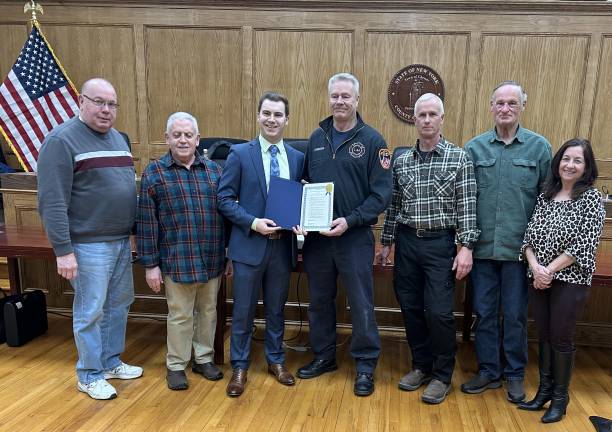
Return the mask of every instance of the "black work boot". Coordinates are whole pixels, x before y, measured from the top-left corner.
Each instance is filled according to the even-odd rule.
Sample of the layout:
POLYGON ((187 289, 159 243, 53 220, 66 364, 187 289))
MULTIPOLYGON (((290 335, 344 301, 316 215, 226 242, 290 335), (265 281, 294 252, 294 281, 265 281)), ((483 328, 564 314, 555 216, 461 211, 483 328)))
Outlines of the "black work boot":
POLYGON ((551 366, 551 347, 549 342, 540 341, 539 344, 539 386, 536 395, 532 400, 518 404, 518 409, 533 411, 541 410, 547 402, 551 401, 553 389, 553 380, 551 366))
POLYGON ((550 405, 541 420, 544 423, 550 423, 560 421, 566 412, 566 408, 569 402, 569 396, 568 392, 571 375, 574 363, 575 351, 567 352, 562 352, 556 351, 553 347, 552 352, 552 362, 553 380, 554 384, 552 397, 550 405))

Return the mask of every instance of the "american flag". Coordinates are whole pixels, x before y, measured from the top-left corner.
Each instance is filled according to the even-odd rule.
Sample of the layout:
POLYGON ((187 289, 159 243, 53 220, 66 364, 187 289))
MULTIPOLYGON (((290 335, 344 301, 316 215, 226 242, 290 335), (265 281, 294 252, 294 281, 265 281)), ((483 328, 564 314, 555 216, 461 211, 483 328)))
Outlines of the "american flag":
POLYGON ((0 87, 0 131, 18 158, 25 171, 36 171, 38 152, 45 137, 52 129, 78 114, 78 94, 74 86, 67 76, 36 22, 14 65, 0 87))

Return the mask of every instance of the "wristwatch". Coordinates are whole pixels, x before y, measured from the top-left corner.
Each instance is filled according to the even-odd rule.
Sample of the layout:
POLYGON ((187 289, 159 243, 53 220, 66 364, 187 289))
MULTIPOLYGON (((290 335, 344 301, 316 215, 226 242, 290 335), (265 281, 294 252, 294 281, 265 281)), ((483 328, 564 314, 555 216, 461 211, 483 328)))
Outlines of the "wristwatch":
POLYGON ((473 250, 474 248, 474 243, 472 242, 466 242, 468 243, 463 243, 462 246, 470 250, 473 250))

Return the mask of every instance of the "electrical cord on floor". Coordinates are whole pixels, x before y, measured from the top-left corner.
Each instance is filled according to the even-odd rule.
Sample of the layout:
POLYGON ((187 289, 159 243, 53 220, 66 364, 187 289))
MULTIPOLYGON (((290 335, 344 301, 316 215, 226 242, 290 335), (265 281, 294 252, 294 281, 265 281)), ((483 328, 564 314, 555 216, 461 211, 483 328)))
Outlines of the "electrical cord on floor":
MULTIPOLYGON (((299 321, 299 325, 297 334, 288 339, 283 340, 283 347, 294 351, 301 352, 306 352, 312 349, 309 345, 301 345, 296 346, 287 344, 287 342, 297 339, 301 336, 303 328, 303 324, 302 307, 299 294, 300 290, 299 291, 302 273, 301 272, 298 274, 298 278, 296 286, 296 295, 298 306, 299 321)), ((255 336, 257 332, 257 327, 254 323, 253 328, 252 336, 254 341, 259 342, 264 342, 264 338, 258 338, 255 336)), ((343 346, 350 340, 352 336, 348 335, 344 340, 336 344, 336 348, 343 346)))
MULTIPOLYGON (((299 327, 298 328, 297 334, 287 339, 283 339, 283 347, 294 351, 303 352, 310 350, 310 346, 293 346, 286 343, 297 339, 301 336, 303 327, 303 319, 301 303, 299 294, 300 290, 300 285, 302 273, 298 273, 298 279, 296 285, 296 295, 298 306, 299 327)), ((255 336, 257 333, 257 327, 254 323, 252 334, 253 341, 258 342, 264 342, 265 338, 259 338, 255 336)))
POLYGON ((67 318, 72 319, 72 315, 67 314, 59 312, 53 311, 47 311, 48 314, 51 314, 67 318))

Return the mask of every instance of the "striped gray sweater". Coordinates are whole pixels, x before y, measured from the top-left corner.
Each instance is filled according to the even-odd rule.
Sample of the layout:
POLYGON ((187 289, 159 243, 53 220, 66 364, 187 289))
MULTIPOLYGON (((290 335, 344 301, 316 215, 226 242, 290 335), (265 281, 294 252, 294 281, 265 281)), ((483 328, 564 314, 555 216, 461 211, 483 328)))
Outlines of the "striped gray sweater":
POLYGON ((117 240, 129 236, 134 221, 136 209, 136 185, 132 156, 124 139, 114 128, 105 133, 100 133, 91 129, 76 116, 56 128, 46 137, 41 148, 38 161, 38 208, 50 242, 57 257, 73 252, 72 243, 87 243, 117 240))

